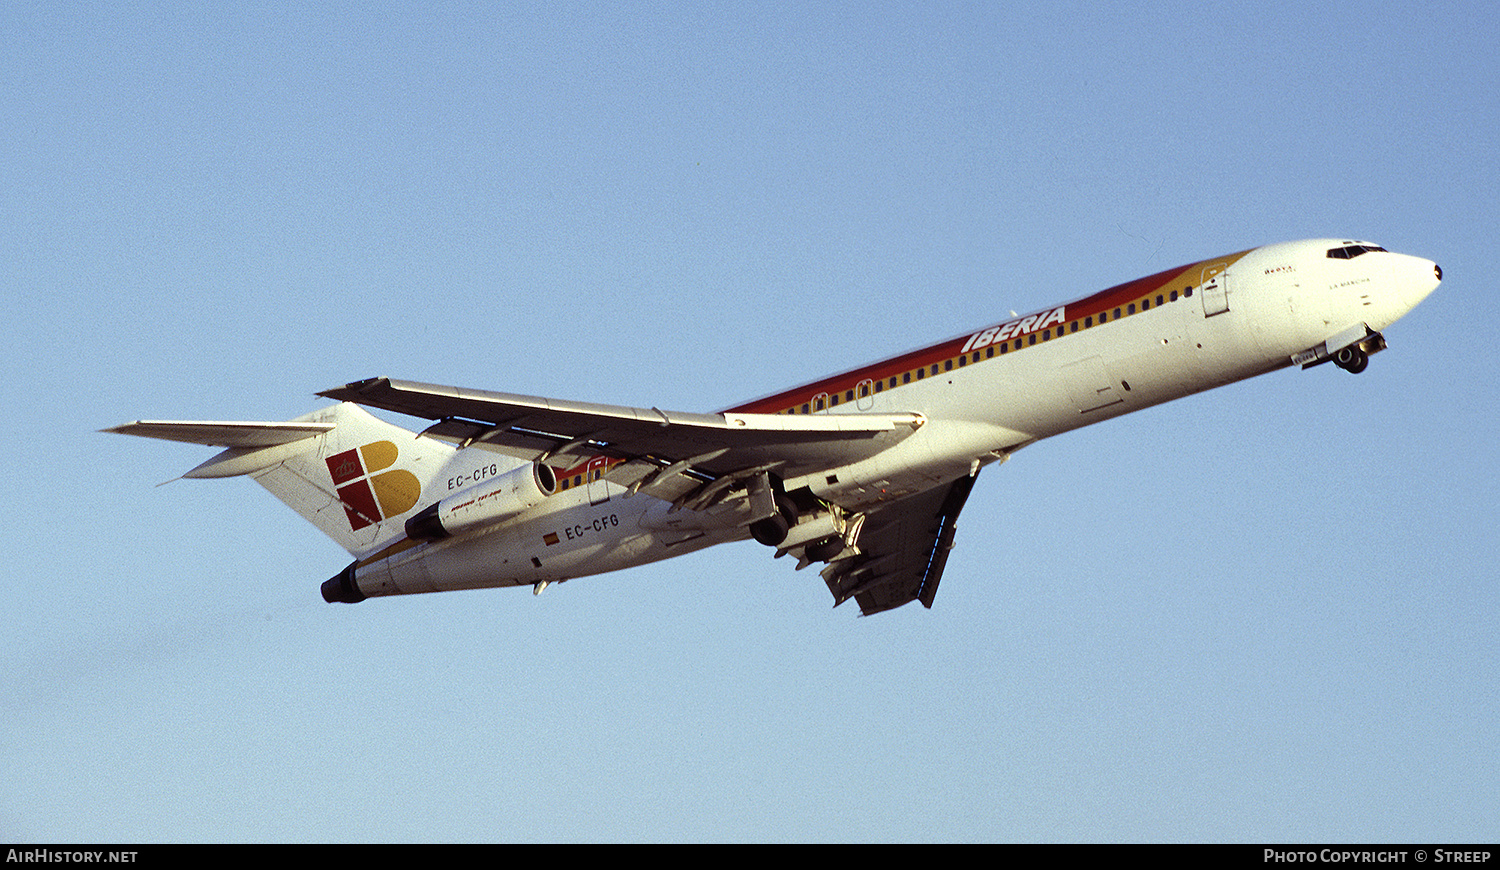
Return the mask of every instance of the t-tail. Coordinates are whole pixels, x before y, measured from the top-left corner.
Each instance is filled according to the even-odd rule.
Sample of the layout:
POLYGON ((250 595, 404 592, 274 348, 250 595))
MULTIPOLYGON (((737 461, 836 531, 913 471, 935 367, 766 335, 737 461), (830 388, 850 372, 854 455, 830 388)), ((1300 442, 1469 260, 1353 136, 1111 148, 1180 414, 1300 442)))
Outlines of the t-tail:
POLYGON ((181 476, 187 478, 218 478, 248 475, 356 557, 363 557, 405 534, 405 521, 439 499, 439 488, 457 448, 378 419, 355 404, 340 403, 285 422, 208 422, 136 421, 103 431, 223 447, 223 451, 181 476))

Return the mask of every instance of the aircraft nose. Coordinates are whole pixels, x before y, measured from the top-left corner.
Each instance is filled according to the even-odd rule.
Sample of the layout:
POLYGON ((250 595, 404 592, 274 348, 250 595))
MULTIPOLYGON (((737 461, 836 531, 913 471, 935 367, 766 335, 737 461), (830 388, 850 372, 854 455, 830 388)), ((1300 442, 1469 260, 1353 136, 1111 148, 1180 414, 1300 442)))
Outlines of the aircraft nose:
POLYGON ((1415 256, 1401 255, 1393 265, 1393 274, 1395 287, 1404 314, 1414 308, 1438 287, 1442 279, 1442 269, 1434 261, 1415 256))

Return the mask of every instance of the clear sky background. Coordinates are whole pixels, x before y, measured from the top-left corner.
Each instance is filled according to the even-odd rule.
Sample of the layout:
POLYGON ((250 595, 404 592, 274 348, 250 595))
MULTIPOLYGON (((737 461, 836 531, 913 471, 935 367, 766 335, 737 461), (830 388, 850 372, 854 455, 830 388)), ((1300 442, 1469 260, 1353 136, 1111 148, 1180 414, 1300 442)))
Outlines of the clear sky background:
POLYGON ((0 610, 0 841, 1119 840, 1493 842, 1500 829, 1497 501, 1496 233, 1500 231, 1500 14, 1492 3, 1192 4, 1119 12, 1097 4, 6 4, 0 15, 0 279, 6 289, 4 603, 0 610), (706 412, 1169 267, 1265 243, 1322 235, 1361 238, 1440 262, 1446 279, 1358 378, 1331 367, 1283 371, 1045 442, 980 475, 933 610, 914 605, 867 619, 752 541, 562 586, 323 604, 318 585, 346 565, 346 554, 248 480, 164 482, 210 456, 212 450, 97 433, 135 418, 284 420, 323 404, 314 391, 376 375, 563 398, 706 412))

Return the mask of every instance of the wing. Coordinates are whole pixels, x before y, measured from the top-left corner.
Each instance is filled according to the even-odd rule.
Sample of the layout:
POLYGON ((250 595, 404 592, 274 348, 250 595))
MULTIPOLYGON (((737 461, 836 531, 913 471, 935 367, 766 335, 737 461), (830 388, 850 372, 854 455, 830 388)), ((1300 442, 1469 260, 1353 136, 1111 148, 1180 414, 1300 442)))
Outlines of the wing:
POLYGON ((858 602, 862 615, 867 616, 917 600, 930 609, 954 539, 955 521, 977 480, 977 473, 868 511, 858 542, 860 555, 830 563, 822 572, 837 606, 852 597, 858 602))
POLYGON ((879 453, 913 434, 926 420, 919 414, 776 415, 772 414, 697 414, 563 401, 375 378, 318 393, 327 397, 437 421, 422 434, 495 450, 524 459, 585 461, 601 456, 613 458, 602 476, 618 484, 691 507, 703 505, 736 481, 768 470, 785 478, 852 463, 879 453))

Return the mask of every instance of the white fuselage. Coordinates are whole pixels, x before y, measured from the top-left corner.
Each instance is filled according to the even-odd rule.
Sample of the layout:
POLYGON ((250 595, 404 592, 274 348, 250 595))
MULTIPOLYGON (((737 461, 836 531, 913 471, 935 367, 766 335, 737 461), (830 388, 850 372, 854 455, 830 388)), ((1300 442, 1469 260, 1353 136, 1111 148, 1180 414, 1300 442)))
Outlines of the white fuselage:
MULTIPOLYGON (((1366 247, 1352 256, 1331 256, 1328 252, 1359 249, 1363 242, 1315 240, 1267 246, 1167 271, 1025 317, 1002 321, 938 344, 729 409, 739 413, 840 414, 916 412, 927 421, 915 434, 869 459, 784 481, 787 491, 803 488, 851 513, 952 481, 1039 439, 1293 364, 1319 362, 1358 337, 1371 352, 1384 346, 1378 334, 1437 288, 1440 276, 1432 261, 1366 247)), ((352 567, 360 591, 367 596, 542 583, 612 571, 749 536, 743 526, 644 495, 627 496, 625 489, 577 469, 558 469, 562 488, 533 509, 502 523, 427 542, 404 541, 369 554, 352 567)), ((454 454, 455 469, 472 462, 475 447, 454 454)))

